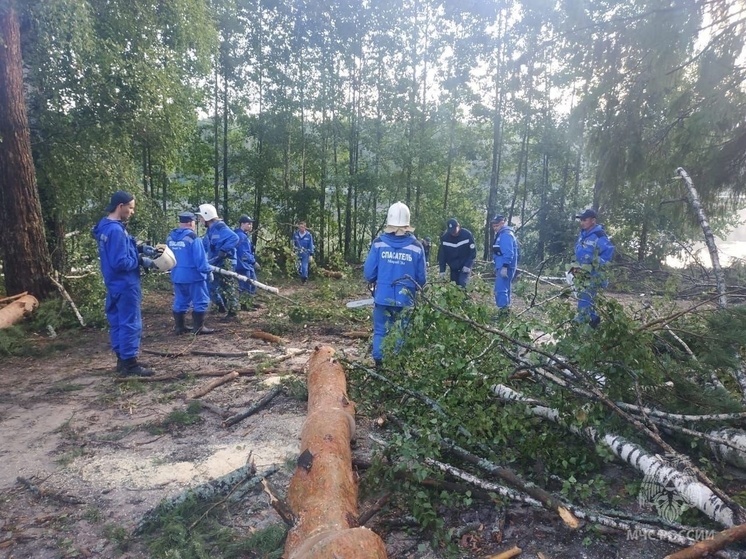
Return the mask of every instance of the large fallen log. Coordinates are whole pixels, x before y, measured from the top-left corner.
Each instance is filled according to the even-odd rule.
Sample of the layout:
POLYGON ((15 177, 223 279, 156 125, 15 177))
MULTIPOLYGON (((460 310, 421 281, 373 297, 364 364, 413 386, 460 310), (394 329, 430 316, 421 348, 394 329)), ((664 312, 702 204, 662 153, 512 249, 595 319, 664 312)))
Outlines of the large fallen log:
POLYGON ((308 415, 301 434, 301 453, 288 492, 288 503, 297 521, 288 534, 284 555, 285 559, 326 559, 334 557, 349 559, 386 559, 385 545, 378 535, 366 528, 357 526, 357 485, 353 476, 350 443, 355 431, 354 406, 346 394, 346 381, 344 369, 334 358, 334 350, 328 347, 320 347, 312 354, 308 364, 308 415))
POLYGON ((38 308, 39 304, 38 300, 32 295, 26 294, 9 303, 0 310, 0 329, 5 329, 10 327, 38 308))

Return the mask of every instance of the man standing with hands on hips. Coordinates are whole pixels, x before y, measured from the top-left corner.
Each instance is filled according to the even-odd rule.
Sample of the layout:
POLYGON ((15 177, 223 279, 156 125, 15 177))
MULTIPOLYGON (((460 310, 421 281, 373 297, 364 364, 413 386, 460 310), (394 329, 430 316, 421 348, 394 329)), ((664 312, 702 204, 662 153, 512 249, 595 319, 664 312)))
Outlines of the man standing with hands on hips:
POLYGON ((447 223, 447 229, 440 239, 440 245, 438 253, 439 277, 444 279, 446 264, 450 269, 450 279, 458 285, 465 288, 469 280, 473 264, 476 259, 476 245, 472 233, 467 229, 462 228, 456 218, 450 218, 447 223))
POLYGON ((506 218, 500 214, 491 219, 491 226, 495 236, 493 247, 493 258, 496 276, 494 289, 496 305, 501 312, 507 312, 511 304, 512 282, 515 275, 518 262, 518 246, 513 230, 506 223, 506 218))

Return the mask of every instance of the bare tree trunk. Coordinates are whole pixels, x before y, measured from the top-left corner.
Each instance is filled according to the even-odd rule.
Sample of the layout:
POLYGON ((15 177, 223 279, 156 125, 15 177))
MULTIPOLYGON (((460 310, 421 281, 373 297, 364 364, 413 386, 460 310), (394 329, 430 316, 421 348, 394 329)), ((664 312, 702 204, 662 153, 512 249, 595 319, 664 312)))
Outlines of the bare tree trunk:
POLYGON ((4 253, 5 290, 9 294, 27 291, 42 300, 55 290, 49 278, 52 272, 51 258, 45 236, 44 226, 31 149, 30 132, 24 96, 20 27, 15 0, 0 0, 0 97, 0 140, 2 144, 0 151, 0 213, 1 221, 0 244, 4 253))
POLYGON ((725 277, 719 261, 718 251, 713 234, 703 208, 700 201, 699 196, 689 175, 683 168, 679 167, 676 171, 679 176, 683 179, 687 187, 687 200, 694 210, 705 238, 705 242, 709 251, 717 284, 717 289, 719 294, 718 305, 721 308, 727 308, 726 284, 725 277))

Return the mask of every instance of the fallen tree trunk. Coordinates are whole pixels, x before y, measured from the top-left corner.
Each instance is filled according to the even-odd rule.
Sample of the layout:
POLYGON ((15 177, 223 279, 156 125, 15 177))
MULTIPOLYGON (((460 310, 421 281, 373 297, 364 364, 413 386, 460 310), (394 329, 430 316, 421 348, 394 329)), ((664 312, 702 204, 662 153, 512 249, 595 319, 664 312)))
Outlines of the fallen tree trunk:
POLYGON ((308 416, 301 435, 301 454, 288 491, 288 503, 298 521, 288 534, 284 555, 285 559, 327 559, 333 557, 342 557, 346 559, 386 559, 385 545, 378 535, 366 528, 357 526, 357 488, 352 469, 350 443, 355 431, 354 404, 347 398, 345 373, 340 363, 334 359, 334 350, 328 347, 320 347, 311 355, 308 366, 308 416))
POLYGON ((697 559, 708 556, 713 553, 722 549, 732 543, 746 539, 746 524, 742 524, 716 534, 712 537, 701 541, 687 548, 667 556, 663 559, 697 559))
POLYGON ((39 305, 38 300, 32 295, 26 294, 9 303, 0 310, 0 329, 5 329, 10 327, 21 320, 35 310, 39 305))
MULTIPOLYGON (((569 426, 570 430, 596 444, 602 444, 612 451, 615 456, 640 471, 646 478, 659 484, 663 487, 674 487, 677 493, 691 506, 695 507, 712 519, 726 527, 732 527, 735 523, 733 511, 708 487, 699 481, 692 475, 688 476, 683 474, 640 446, 616 435, 602 433, 591 427, 580 429, 569 426)), ((545 406, 528 404, 532 414, 557 423, 562 423, 560 413, 556 410, 545 406)), ((503 401, 520 402, 524 399, 523 395, 503 385, 496 385, 492 387, 494 393, 503 401)))

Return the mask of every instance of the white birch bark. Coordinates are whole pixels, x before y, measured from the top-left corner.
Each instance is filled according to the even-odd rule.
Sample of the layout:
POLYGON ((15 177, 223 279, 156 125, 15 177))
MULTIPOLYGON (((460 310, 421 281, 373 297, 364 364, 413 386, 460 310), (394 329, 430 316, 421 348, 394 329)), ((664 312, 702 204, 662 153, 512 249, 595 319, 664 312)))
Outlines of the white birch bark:
MULTIPOLYGON (((637 537, 643 537, 654 538, 684 546, 692 545, 695 541, 682 533, 620 520, 582 509, 571 504, 564 505, 577 517, 594 523, 625 531, 637 537)), ((481 479, 455 467, 430 458, 425 458, 426 463, 477 487, 490 491, 516 502, 520 502, 539 507, 543 506, 539 501, 527 495, 504 486, 481 479)))
POLYGON ((726 286, 725 277, 719 259, 718 251, 713 234, 693 182, 688 174, 683 168, 679 167, 676 171, 679 176, 683 179, 687 187, 687 197, 689 202, 695 213, 704 234, 705 242, 709 252, 717 285, 717 289, 719 294, 718 304, 720 308, 727 308, 726 286))
MULTIPOLYGON (((635 468, 650 479, 664 487, 673 486, 678 494, 691 506, 696 508, 712 519, 726 527, 731 527, 735 524, 733 511, 705 485, 684 475, 664 462, 661 458, 649 452, 640 446, 616 435, 601 433, 590 427, 581 429, 567 425, 571 432, 587 439, 596 444, 603 444, 617 457, 635 468)), ((491 390, 503 401, 520 402, 524 400, 523 395, 503 385, 494 385, 491 390)), ((529 410, 535 415, 557 423, 561 421, 560 413, 555 409, 538 405, 529 405, 529 410)))
POLYGON ((709 446, 715 455, 727 463, 746 470, 746 433, 741 430, 730 428, 724 428, 709 433, 711 436, 726 440, 730 445, 718 444, 714 442, 709 442, 709 446))

